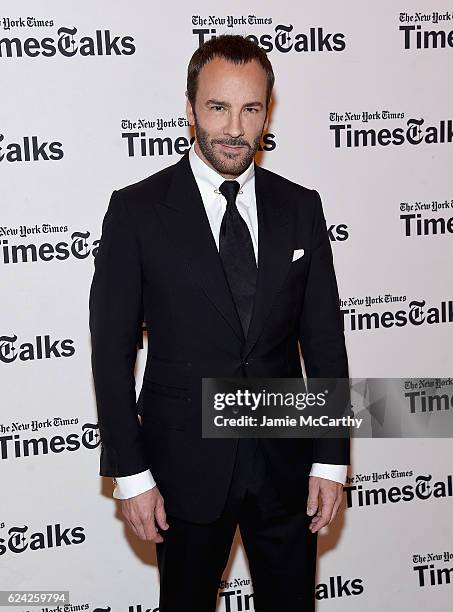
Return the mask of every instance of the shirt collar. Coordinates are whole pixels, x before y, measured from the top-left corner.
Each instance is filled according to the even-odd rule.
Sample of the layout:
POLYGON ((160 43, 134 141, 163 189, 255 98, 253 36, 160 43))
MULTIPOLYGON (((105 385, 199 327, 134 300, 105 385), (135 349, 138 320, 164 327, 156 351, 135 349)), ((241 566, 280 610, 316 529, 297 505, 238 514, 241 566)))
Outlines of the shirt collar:
MULTIPOLYGON (((205 193, 210 193, 217 196, 219 187, 226 179, 214 169, 209 166, 199 157, 194 148, 193 143, 189 151, 189 159, 192 171, 199 187, 202 187, 205 193)), ((248 189, 248 187, 253 185, 253 180, 255 172, 254 161, 252 161, 245 171, 235 179, 239 182, 240 190, 248 189)), ((243 203, 248 204, 248 198, 244 198, 243 203)))

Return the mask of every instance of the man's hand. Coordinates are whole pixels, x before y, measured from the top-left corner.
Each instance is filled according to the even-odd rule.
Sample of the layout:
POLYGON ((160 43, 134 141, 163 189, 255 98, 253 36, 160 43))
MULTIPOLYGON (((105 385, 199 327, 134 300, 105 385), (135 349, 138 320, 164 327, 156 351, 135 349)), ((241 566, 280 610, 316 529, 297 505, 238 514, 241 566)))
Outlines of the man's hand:
POLYGON ((127 522, 137 536, 144 540, 150 540, 156 543, 163 542, 163 538, 157 530, 156 523, 162 529, 166 530, 169 526, 166 520, 166 515, 164 507, 164 500, 156 485, 154 487, 138 495, 121 501, 122 512, 127 522))
POLYGON ((343 484, 334 481, 314 476, 309 476, 309 492, 307 504, 307 514, 314 517, 309 526, 310 532, 315 533, 328 524, 334 519, 342 500, 343 484))

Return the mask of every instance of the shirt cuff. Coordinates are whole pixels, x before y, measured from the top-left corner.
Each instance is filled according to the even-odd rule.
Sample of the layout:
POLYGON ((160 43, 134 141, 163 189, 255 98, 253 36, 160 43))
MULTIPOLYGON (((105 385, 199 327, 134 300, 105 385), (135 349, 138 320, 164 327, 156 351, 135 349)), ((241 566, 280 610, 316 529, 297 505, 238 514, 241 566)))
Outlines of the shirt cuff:
POLYGON ((117 499, 127 499, 138 495, 154 487, 156 483, 149 469, 139 473, 127 476, 114 478, 115 487, 113 493, 113 497, 117 499))
POLYGON ((313 463, 311 470, 309 475, 319 477, 338 482, 343 485, 346 483, 347 471, 348 466, 346 465, 333 464, 321 463, 313 463))

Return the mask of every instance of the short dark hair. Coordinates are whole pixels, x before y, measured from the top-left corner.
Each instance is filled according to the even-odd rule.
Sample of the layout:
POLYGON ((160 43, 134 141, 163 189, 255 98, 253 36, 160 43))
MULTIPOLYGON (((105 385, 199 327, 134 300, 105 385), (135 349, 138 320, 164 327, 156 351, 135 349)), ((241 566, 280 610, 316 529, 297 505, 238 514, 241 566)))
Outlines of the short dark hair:
POLYGON ((275 79, 273 69, 266 53, 252 40, 240 35, 220 35, 205 42, 196 50, 192 56, 188 66, 187 77, 187 96, 193 108, 194 108, 198 84, 198 77, 201 70, 207 63, 216 57, 220 57, 234 64, 244 64, 256 59, 264 70, 267 78, 267 97, 266 104, 269 105, 271 94, 275 79))

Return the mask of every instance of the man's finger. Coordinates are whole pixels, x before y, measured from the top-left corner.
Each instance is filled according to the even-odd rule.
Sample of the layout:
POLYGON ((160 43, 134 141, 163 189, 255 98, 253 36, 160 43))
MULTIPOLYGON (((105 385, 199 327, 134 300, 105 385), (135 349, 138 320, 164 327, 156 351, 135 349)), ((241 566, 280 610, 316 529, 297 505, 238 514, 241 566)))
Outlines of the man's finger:
POLYGON ((318 531, 329 523, 332 515, 334 503, 334 497, 328 496, 321 494, 321 512, 315 518, 311 523, 310 528, 313 527, 312 531, 318 531))
POLYGON ((316 479, 315 479, 309 478, 309 493, 307 501, 307 514, 312 517, 316 512, 318 508, 319 483, 316 479))
POLYGON ((316 516, 312 518, 312 520, 310 524, 310 528, 313 524, 314 525, 320 520, 321 516, 321 512, 319 511, 316 515, 316 516))
POLYGON ((329 523, 332 517, 333 510, 334 504, 336 498, 330 495, 323 494, 325 495, 321 495, 322 501, 322 514, 321 521, 325 521, 325 525, 329 523))
POLYGON ((158 532, 154 521, 155 509, 154 504, 145 508, 139 506, 137 511, 132 504, 126 504, 123 513, 128 523, 136 535, 143 540, 150 540, 154 542, 162 542, 163 538, 158 532))
POLYGON ((134 532, 140 539, 144 539, 145 533, 143 527, 139 518, 138 515, 132 514, 129 516, 125 518, 134 532))
POLYGON ((342 499, 341 490, 338 495, 334 504, 331 520, 330 522, 332 522, 334 519, 336 515, 341 504, 342 499))
POLYGON ((163 541, 162 536, 158 533, 155 522, 155 516, 157 504, 156 500, 156 505, 152 505, 145 510, 143 509, 137 516, 138 521, 137 521, 136 525, 139 531, 142 535, 141 538, 145 540, 150 540, 156 543, 159 543, 163 541))
POLYGON ((158 532, 153 517, 148 517, 150 518, 142 519, 141 525, 143 532, 145 536, 143 539, 151 540, 156 543, 163 542, 163 538, 158 532))
POLYGON ((169 528, 169 526, 166 520, 166 514, 164 505, 163 500, 163 498, 160 498, 157 503, 156 505, 155 512, 155 517, 158 524, 160 528, 165 530, 169 528))

